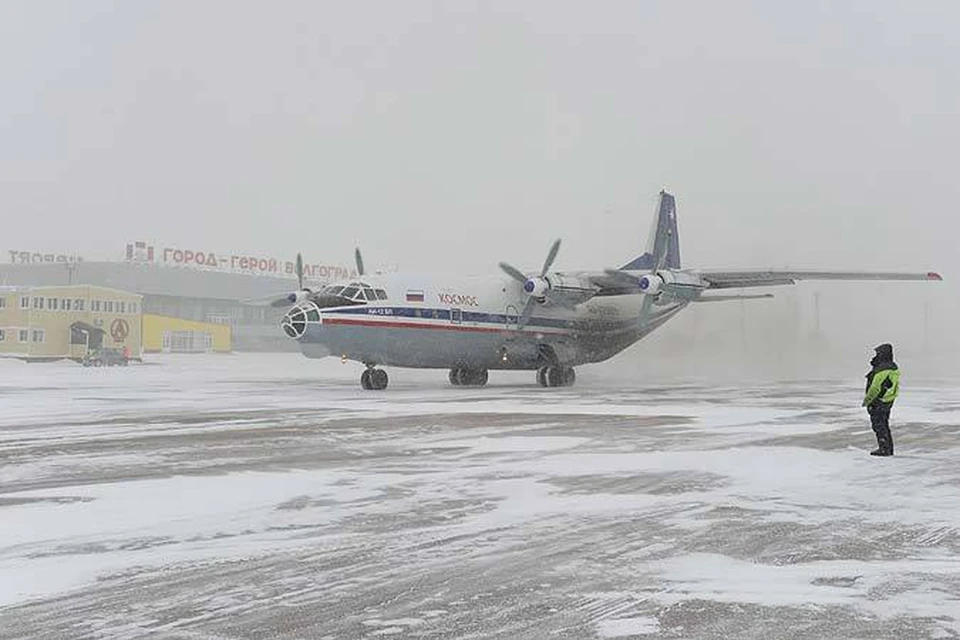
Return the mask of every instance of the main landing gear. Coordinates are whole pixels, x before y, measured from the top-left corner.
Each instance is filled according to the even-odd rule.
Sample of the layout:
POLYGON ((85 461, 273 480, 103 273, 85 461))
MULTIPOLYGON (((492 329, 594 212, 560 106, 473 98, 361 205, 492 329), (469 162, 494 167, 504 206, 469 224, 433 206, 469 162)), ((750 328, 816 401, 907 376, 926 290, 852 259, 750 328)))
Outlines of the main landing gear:
POLYGON ((575 371, 572 367, 552 366, 540 368, 537 373, 537 380, 539 385, 543 387, 566 387, 571 386, 575 383, 576 377, 575 371))
POLYGON ((364 390, 382 390, 387 388, 389 379, 386 371, 372 367, 368 367, 361 375, 361 385, 364 390))
POLYGON ((455 368, 450 370, 449 377, 450 383, 455 386, 474 386, 478 387, 487 385, 488 379, 488 372, 485 368, 477 370, 464 368, 455 368))

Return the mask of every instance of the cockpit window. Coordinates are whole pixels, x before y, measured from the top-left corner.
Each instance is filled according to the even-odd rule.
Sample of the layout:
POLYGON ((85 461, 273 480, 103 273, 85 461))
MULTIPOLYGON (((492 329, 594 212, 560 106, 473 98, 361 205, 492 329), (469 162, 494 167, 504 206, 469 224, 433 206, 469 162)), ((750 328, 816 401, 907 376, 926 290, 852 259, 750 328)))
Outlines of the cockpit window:
POLYGON ((389 299, 387 293, 384 289, 375 288, 368 284, 361 282, 351 282, 347 284, 329 284, 320 289, 317 296, 318 302, 322 297, 325 301, 321 303, 323 307, 337 306, 339 299, 339 304, 346 304, 347 300, 359 304, 389 299))

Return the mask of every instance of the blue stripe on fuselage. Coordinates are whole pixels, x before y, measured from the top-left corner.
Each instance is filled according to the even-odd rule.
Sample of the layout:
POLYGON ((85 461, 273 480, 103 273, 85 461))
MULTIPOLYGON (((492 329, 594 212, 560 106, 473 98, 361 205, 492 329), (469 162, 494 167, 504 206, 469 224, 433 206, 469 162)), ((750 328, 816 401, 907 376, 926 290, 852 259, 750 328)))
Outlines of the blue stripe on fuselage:
MULTIPOLYGON (((331 309, 323 309, 321 314, 352 315, 358 315, 388 318, 403 318, 451 320, 451 309, 412 307, 379 307, 355 307, 331 309)), ((519 319, 519 314, 510 316, 503 314, 476 312, 461 310, 462 322, 506 326, 509 318, 510 325, 516 325, 519 319)), ((540 318, 532 317, 526 327, 537 327, 566 329, 574 327, 575 321, 571 319, 549 318, 540 318)))

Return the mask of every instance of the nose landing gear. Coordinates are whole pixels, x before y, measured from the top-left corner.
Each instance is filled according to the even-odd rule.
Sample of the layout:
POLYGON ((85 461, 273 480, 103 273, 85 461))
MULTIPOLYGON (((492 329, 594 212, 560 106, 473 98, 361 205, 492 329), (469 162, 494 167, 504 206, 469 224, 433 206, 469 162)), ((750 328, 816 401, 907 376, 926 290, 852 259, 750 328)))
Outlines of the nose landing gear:
POLYGON ((537 380, 539 385, 543 387, 567 387, 571 386, 575 383, 576 377, 575 370, 571 367, 551 366, 540 368, 537 373, 537 380))
POLYGON ((361 375, 361 385, 364 390, 382 390, 387 388, 389 380, 386 371, 372 367, 368 367, 361 375))

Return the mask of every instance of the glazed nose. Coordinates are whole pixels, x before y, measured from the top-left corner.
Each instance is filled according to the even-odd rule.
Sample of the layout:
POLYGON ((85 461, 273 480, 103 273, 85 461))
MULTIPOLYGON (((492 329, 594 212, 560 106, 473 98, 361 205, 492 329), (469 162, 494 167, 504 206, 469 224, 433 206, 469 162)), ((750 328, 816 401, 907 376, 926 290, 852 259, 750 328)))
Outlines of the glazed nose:
POLYGON ((319 309, 313 302, 305 302, 290 309, 282 318, 280 324, 283 331, 290 339, 300 340, 305 334, 309 323, 321 324, 321 318, 319 309))

